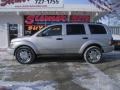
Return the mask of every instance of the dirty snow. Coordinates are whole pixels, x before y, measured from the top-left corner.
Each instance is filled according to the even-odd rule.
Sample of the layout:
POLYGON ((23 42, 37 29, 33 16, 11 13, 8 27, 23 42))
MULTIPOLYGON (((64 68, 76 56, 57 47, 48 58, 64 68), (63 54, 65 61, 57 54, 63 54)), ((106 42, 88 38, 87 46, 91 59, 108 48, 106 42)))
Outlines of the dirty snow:
MULTIPOLYGON (((4 52, 0 52, 0 62, 1 60, 0 65, 0 76, 2 76, 1 80, 0 81, 0 87, 4 87, 8 90, 55 90, 56 86, 57 86, 56 82, 52 81, 43 81, 27 82, 19 82, 15 81, 17 82, 11 81, 6 81, 6 79, 8 79, 12 77, 11 73, 16 72, 20 72, 22 73, 27 72, 31 72, 36 68, 34 67, 39 67, 39 65, 30 65, 30 67, 29 67, 26 65, 21 66, 20 64, 15 61, 13 56, 8 55, 8 53, 4 52), (21 71, 21 67, 23 68, 21 71), (19 67, 16 67, 17 66, 19 67)), ((41 67, 44 67, 48 64, 42 64, 41 67)))
POLYGON ((86 71, 84 75, 80 75, 80 71, 75 68, 75 66, 71 65, 70 64, 70 67, 68 63, 69 68, 69 69, 72 73, 73 75, 73 79, 72 81, 77 84, 84 87, 85 88, 87 88, 89 90, 120 90, 120 85, 109 77, 109 76, 104 74, 103 72, 98 69, 93 65, 89 64, 86 64, 86 68, 82 68, 86 71))
POLYGON ((8 82, 0 81, 0 86, 2 86, 6 87, 7 90, 55 90, 56 86, 55 88, 56 84, 54 81, 44 81, 30 82, 8 82))
MULTIPOLYGON (((118 79, 118 82, 115 81, 98 69, 93 65, 89 64, 83 64, 83 66, 78 65, 73 63, 67 63, 68 69, 72 74, 73 78, 73 80, 72 81, 78 85, 88 89, 89 90, 120 90, 120 74, 118 74, 116 75, 116 79, 118 79)), ((0 53, 0 61, 1 59, 0 66, 0 75, 3 76, 1 81, 0 82, 0 86, 4 86, 8 89, 6 90, 56 90, 58 83, 54 81, 44 81, 28 82, 11 82, 5 81, 6 79, 11 78, 12 75, 10 74, 13 72, 29 72, 33 71, 35 67, 39 67, 39 65, 30 65, 30 67, 27 67, 27 65, 22 66, 23 69, 22 70, 15 66, 19 66, 21 68, 20 64, 13 60, 11 63, 11 60, 15 58, 13 57, 7 56, 6 53, 2 53, 1 55, 0 53), (5 57, 1 56, 3 55, 7 57, 5 57), (4 60, 5 59, 7 60, 4 60)), ((43 64, 40 65, 42 69, 42 67, 46 67, 48 65, 43 63, 43 64)), ((55 64, 57 63, 53 63, 53 65, 55 64)))
POLYGON ((118 73, 114 76, 118 84, 120 85, 120 73, 118 73))
POLYGON ((21 87, 16 90, 34 90, 32 88, 26 87, 21 87))

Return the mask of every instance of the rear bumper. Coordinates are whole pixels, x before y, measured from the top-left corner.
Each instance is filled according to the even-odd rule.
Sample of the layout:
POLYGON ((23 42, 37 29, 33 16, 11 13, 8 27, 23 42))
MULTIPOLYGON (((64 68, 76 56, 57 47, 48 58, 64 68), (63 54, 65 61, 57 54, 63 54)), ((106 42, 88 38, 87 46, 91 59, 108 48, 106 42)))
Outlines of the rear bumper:
POLYGON ((114 50, 114 46, 106 46, 108 47, 103 47, 103 49, 104 53, 111 52, 114 50))
POLYGON ((12 48, 8 48, 7 51, 10 55, 14 55, 14 49, 12 48))

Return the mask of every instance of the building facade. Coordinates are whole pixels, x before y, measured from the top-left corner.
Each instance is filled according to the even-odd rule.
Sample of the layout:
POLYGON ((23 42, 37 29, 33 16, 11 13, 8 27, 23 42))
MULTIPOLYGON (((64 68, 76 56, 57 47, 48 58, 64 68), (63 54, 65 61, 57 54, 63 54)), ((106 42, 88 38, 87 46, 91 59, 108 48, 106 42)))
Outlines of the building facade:
POLYGON ((64 4, 63 0, 1 0, 0 5, 0 48, 6 48, 9 46, 10 40, 17 37, 21 37, 34 34, 36 32, 40 30, 48 25, 56 23, 77 22, 91 22, 95 21, 100 17, 106 13, 90 4, 86 5, 78 4, 64 4))

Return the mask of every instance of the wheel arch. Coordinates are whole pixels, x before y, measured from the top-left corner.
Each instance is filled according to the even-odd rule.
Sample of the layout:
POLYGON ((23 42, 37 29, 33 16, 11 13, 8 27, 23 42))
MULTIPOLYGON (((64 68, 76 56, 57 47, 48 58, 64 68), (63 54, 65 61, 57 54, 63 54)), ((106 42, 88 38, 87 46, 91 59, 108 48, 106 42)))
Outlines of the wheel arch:
POLYGON ((18 49, 19 48, 24 46, 28 47, 33 50, 34 53, 36 54, 36 53, 32 47, 27 45, 21 45, 17 47, 16 47, 14 52, 14 56, 15 54, 18 49))
POLYGON ((24 42, 19 42, 15 47, 14 52, 14 56, 16 51, 16 50, 21 47, 24 46, 26 46, 32 49, 36 55, 38 54, 38 50, 36 46, 31 42, 27 41, 22 41, 24 42))
POLYGON ((80 53, 84 54, 84 52, 85 52, 87 48, 94 46, 98 47, 102 50, 102 54, 104 51, 101 45, 97 43, 94 43, 86 45, 82 47, 81 46, 80 53))

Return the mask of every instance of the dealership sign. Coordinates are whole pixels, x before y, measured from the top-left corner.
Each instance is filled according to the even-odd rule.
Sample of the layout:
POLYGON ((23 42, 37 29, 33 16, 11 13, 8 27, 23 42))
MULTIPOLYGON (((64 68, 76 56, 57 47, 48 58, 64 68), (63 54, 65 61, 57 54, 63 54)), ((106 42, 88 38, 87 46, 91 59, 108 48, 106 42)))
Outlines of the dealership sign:
POLYGON ((56 23, 63 23, 67 22, 68 18, 68 16, 66 15, 25 15, 24 18, 24 31, 25 29, 24 34, 27 35, 31 35, 40 30, 49 25, 56 23))
POLYGON ((10 8, 14 8, 12 9, 17 8, 35 8, 46 7, 44 8, 51 7, 63 7, 63 0, 0 0, 0 8, 8 8, 6 9, 10 8))
POLYGON ((42 23, 47 22, 52 23, 56 22, 54 23, 58 22, 60 23, 60 22, 62 23, 65 22, 63 23, 67 22, 68 18, 67 19, 67 15, 27 15, 23 17, 25 18, 25 24, 40 24, 42 21, 42 23))
POLYGON ((61 23, 72 22, 70 23, 74 22, 76 23, 85 22, 90 22, 90 16, 88 15, 70 15, 70 17, 69 17, 66 15, 25 15, 24 18, 24 34, 27 35, 31 35, 47 26, 52 24, 61 23))

